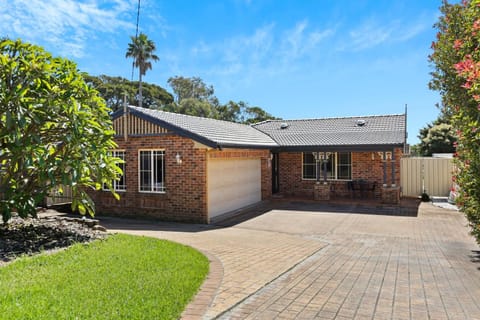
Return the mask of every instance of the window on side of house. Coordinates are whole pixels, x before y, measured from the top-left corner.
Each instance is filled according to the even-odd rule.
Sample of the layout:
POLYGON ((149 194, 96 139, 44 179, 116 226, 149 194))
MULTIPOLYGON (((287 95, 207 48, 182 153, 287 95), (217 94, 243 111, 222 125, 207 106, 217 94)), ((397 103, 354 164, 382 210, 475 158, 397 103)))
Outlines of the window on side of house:
MULTIPOLYGON (((122 170, 123 174, 119 176, 119 180, 112 180, 112 186, 114 191, 126 191, 126 170, 125 155, 125 151, 119 150, 115 150, 111 151, 111 156, 121 159, 123 162, 116 165, 122 170)), ((104 184, 103 186, 103 190, 107 191, 108 189, 106 185, 104 184)))
MULTIPOLYGON (((329 154, 328 162, 326 163, 327 179, 332 180, 351 180, 351 152, 335 152, 329 154)), ((316 179, 316 175, 317 169, 315 158, 311 152, 303 152, 303 161, 302 166, 303 172, 302 179, 309 180, 316 179)), ((323 172, 319 171, 319 175, 320 179, 323 179, 323 172)), ((324 168, 324 164, 322 162, 320 165, 320 170, 324 168)))
POLYGON ((164 159, 165 155, 165 150, 139 150, 139 192, 148 192, 165 193, 165 163, 164 159))
POLYGON ((303 179, 316 179, 316 162, 314 157, 312 153, 303 153, 303 179))
POLYGON ((337 179, 342 180, 350 180, 351 178, 351 169, 352 165, 351 160, 351 153, 349 152, 340 152, 338 153, 337 154, 337 179))

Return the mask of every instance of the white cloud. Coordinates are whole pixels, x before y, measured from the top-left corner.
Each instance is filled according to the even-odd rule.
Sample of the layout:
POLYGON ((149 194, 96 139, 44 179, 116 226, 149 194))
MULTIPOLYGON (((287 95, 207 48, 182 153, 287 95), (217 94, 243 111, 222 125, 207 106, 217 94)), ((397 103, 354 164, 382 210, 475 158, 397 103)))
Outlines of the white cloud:
POLYGON ((192 48, 194 55, 204 54, 212 59, 216 59, 215 68, 211 69, 208 73, 224 76, 238 76, 245 80, 261 75, 274 76, 296 68, 296 63, 305 63, 305 58, 317 54, 322 41, 334 33, 332 29, 322 30, 316 30, 309 27, 308 21, 304 20, 299 22, 290 29, 281 30, 273 23, 262 26, 254 30, 250 34, 231 37, 220 42, 207 44, 203 42, 197 44, 192 48))
POLYGON ((295 59, 303 56, 315 50, 315 49, 320 42, 334 33, 333 29, 328 29, 321 31, 312 31, 310 32, 307 30, 308 26, 308 21, 304 20, 304 21, 299 22, 293 29, 285 31, 282 43, 282 50, 284 58, 291 59, 295 59))
POLYGON ((423 21, 420 21, 412 25, 410 25, 405 29, 400 28, 400 32, 397 34, 395 39, 393 40, 400 42, 407 41, 415 37, 426 30, 428 30, 433 24, 433 22, 427 21, 424 18, 423 21))
POLYGON ((381 44, 385 42, 389 39, 393 30, 391 26, 384 26, 378 25, 374 23, 369 22, 356 29, 350 32, 349 46, 353 51, 357 51, 367 49, 381 44))
POLYGON ((270 24, 255 30, 254 34, 247 36, 239 36, 227 39, 221 44, 216 45, 217 49, 221 55, 223 51, 223 59, 224 61, 236 63, 240 60, 246 59, 251 63, 259 63, 267 56, 271 49, 274 35, 273 32, 274 24, 270 24))
POLYGON ((408 24, 406 22, 398 20, 392 20, 387 23, 383 23, 379 20, 370 19, 348 33, 348 37, 340 47, 340 50, 359 51, 375 47, 385 43, 393 43, 404 42, 409 40, 428 29, 428 22, 427 24, 423 18, 415 22, 408 24))
POLYGON ((191 49, 192 54, 195 56, 201 55, 203 54, 207 54, 211 51, 211 47, 207 45, 204 41, 201 41, 191 49))
POLYGON ((52 0, 48 1, 42 0, 0 0, 2 11, 0 15, 0 33, 13 38, 20 37, 25 40, 46 43, 59 49, 62 55, 77 57, 84 56, 88 46, 89 39, 96 38, 98 33, 114 33, 120 30, 127 30, 135 28, 131 15, 135 10, 135 0, 113 0, 109 1, 89 0, 52 0))

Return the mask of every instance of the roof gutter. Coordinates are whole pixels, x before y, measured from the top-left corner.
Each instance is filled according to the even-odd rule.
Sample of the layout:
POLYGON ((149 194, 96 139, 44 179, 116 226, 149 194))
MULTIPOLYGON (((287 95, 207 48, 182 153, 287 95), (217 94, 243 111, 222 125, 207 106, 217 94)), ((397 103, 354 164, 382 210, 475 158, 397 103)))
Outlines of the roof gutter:
POLYGON ((399 143, 397 144, 390 144, 368 145, 327 145, 295 146, 281 146, 271 149, 277 152, 289 152, 287 151, 296 152, 314 152, 318 151, 331 152, 348 152, 346 151, 355 152, 369 152, 386 151, 390 151, 394 148, 402 148, 404 143, 399 143))

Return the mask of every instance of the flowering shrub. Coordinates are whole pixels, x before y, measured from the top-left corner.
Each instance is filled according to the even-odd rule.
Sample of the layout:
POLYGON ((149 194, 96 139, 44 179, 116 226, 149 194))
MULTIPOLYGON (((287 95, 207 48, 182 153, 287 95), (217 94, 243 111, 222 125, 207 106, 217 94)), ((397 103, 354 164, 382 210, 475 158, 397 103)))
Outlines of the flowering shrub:
POLYGON ((435 69, 432 73, 430 88, 439 91, 442 97, 443 113, 449 117, 456 131, 457 139, 455 158, 457 166, 455 181, 459 187, 456 200, 461 210, 465 213, 473 234, 480 244, 480 103, 480 0, 465 0, 458 4, 450 4, 445 1, 441 8, 442 15, 435 26, 438 30, 437 39, 432 44, 433 53, 429 57, 435 69))

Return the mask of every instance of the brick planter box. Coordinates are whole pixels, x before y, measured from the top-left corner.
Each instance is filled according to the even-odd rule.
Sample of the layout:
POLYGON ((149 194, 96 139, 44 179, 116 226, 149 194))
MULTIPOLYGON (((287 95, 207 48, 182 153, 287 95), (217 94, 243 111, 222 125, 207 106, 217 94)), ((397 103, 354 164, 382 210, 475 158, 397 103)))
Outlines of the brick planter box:
POLYGON ((387 204, 399 204, 400 200, 400 187, 384 187, 383 186, 381 195, 382 199, 382 203, 387 204))
POLYGON ((330 186, 327 182, 327 184, 321 183, 316 183, 314 186, 314 200, 321 201, 330 200, 330 186))

